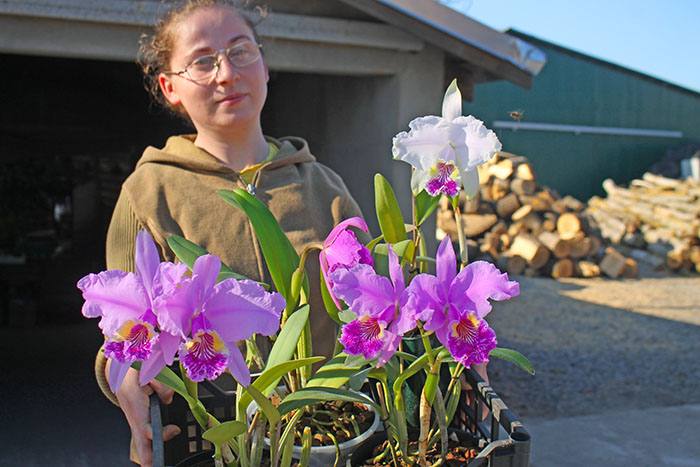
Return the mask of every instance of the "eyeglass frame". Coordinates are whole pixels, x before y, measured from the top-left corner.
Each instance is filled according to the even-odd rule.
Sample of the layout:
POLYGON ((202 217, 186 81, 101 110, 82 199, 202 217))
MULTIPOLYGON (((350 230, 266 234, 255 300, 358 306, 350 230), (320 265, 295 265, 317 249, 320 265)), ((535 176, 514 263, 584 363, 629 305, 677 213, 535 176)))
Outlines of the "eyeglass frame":
POLYGON ((218 50, 213 53, 200 56, 193 59, 185 65, 184 69, 180 71, 165 71, 162 73, 182 76, 186 76, 190 80, 196 82, 203 82, 215 78, 219 73, 221 62, 219 56, 223 53, 230 65, 236 68, 241 68, 253 64, 262 57, 262 51, 260 54, 255 60, 245 65, 239 66, 235 65, 230 58, 227 52, 232 49, 234 49, 245 43, 250 43, 256 46, 260 52, 262 49, 262 45, 251 41, 244 41, 229 47, 223 48, 218 50), (215 70, 214 74, 207 78, 193 79, 186 70, 196 61, 206 57, 215 57, 216 60, 215 65, 215 70))

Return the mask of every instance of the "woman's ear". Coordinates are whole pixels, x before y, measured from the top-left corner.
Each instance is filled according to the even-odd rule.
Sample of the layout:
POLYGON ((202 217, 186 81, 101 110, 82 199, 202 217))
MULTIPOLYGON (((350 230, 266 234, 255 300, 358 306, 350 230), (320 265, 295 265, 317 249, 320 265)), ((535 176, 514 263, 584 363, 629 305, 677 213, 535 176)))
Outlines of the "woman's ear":
POLYGON ((180 98, 176 91, 172 80, 170 76, 164 73, 160 73, 158 77, 158 82, 162 92, 165 97, 170 104, 174 106, 178 106, 181 102, 180 98))

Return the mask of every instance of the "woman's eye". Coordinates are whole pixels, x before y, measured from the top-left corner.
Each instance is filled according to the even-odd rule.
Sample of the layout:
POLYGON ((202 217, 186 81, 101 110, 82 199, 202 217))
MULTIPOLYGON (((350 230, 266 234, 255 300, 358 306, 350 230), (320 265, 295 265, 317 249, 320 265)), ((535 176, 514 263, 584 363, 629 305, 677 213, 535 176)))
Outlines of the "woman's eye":
POLYGON ((208 56, 204 56, 197 59, 192 62, 191 66, 200 69, 210 69, 215 67, 217 59, 213 54, 208 56))

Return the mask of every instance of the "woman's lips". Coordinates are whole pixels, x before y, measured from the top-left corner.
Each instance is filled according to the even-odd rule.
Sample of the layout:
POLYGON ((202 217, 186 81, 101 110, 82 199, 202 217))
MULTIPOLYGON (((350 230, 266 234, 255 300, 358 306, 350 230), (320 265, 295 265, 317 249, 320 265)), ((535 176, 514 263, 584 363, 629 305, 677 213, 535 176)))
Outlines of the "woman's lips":
POLYGON ((220 100, 218 102, 227 105, 232 105, 237 103, 241 101, 245 98, 246 94, 242 93, 235 93, 226 96, 220 100))

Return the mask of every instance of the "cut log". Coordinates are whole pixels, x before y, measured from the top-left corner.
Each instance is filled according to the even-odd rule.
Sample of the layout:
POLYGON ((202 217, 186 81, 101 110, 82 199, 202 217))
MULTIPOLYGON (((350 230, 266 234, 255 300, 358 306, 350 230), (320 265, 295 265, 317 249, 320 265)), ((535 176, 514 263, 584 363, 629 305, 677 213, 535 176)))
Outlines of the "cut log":
POLYGON ((636 261, 632 258, 626 258, 625 262, 625 266, 622 272, 621 277, 626 278, 638 278, 638 265, 636 261))
POLYGON ((496 206, 496 211, 499 216, 503 219, 507 219, 517 210, 521 207, 521 205, 517 195, 511 192, 503 197, 497 201, 496 206))
POLYGON ((609 277, 614 278, 619 278, 623 273, 626 266, 626 258, 619 252, 612 248, 607 248, 605 256, 599 266, 602 272, 609 277))
POLYGON ((529 196, 534 194, 537 189, 537 183, 533 180, 527 180, 520 178, 516 178, 511 181, 510 186, 512 191, 520 195, 525 195, 529 196))
POLYGON ((513 242, 509 250, 511 254, 521 256, 527 261, 529 266, 535 269, 538 269, 545 265, 550 256, 549 250, 545 247, 533 236, 526 234, 521 234, 514 238, 513 242))
POLYGON ((552 261, 550 267, 547 268, 550 276, 554 278, 561 278, 572 277, 574 274, 574 266, 572 261, 567 258, 552 261))
POLYGON ((582 202, 575 198, 569 195, 568 195, 564 197, 563 196, 562 200, 568 209, 575 212, 579 212, 583 210, 585 206, 582 202))
POLYGON ((561 214, 557 220, 557 231, 562 239, 566 239, 565 240, 574 238, 581 229, 581 222, 577 214, 569 212, 564 212, 566 213, 561 214))
POLYGON ((521 221, 525 219, 528 215, 532 213, 532 207, 529 205, 524 205, 520 207, 517 210, 512 213, 511 218, 514 221, 521 221))
POLYGON ((561 239, 561 238, 557 233, 545 231, 539 234, 537 238, 541 243, 551 251, 555 258, 561 259, 568 257, 571 250, 571 245, 569 241, 561 239))
POLYGON ((490 199, 493 201, 498 201, 509 193, 510 189, 510 184, 509 180, 497 178, 493 180, 490 186, 490 199))
POLYGON ((533 181, 535 180, 534 172, 530 163, 526 162, 521 162, 516 168, 515 177, 522 180, 533 181))
POLYGON ((494 214, 462 214, 462 218, 466 237, 475 237, 489 230, 498 220, 498 216, 494 214))
POLYGON ((510 159, 503 159, 498 162, 490 166, 488 171, 490 175, 494 176, 498 179, 505 180, 509 178, 513 174, 514 170, 514 162, 510 159))
POLYGON ((496 264, 499 269, 508 273, 518 275, 522 274, 525 269, 527 264, 525 259, 518 255, 514 255, 509 252, 506 252, 497 259, 496 264))
POLYGON ((575 263, 575 267, 576 275, 586 278, 598 277, 601 273, 600 268, 596 263, 589 261, 582 260, 575 263))
POLYGON ((570 257, 575 259, 579 259, 584 257, 588 255, 591 250, 592 243, 590 238, 584 235, 575 237, 569 241, 571 246, 570 257))

